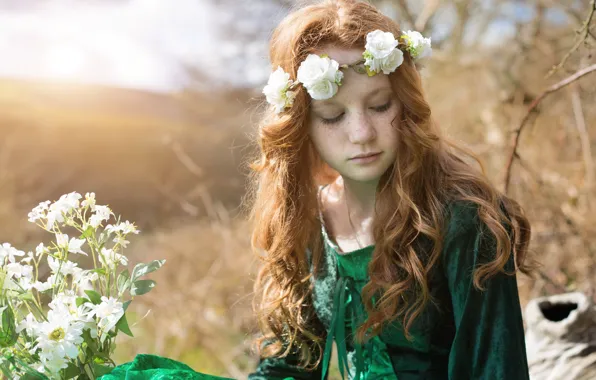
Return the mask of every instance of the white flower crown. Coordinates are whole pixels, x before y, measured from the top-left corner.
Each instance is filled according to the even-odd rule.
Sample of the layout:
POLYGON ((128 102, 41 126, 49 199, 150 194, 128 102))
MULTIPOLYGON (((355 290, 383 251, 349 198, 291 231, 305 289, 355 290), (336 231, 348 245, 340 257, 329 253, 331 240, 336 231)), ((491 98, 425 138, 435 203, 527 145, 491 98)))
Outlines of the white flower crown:
MULTIPOLYGON (((301 83, 313 99, 324 100, 333 97, 337 92, 343 78, 343 72, 339 69, 351 67, 358 73, 365 73, 372 76, 382 72, 387 75, 396 70, 404 61, 403 52, 397 47, 399 43, 391 32, 384 32, 380 30, 376 30, 367 34, 365 49, 362 60, 350 65, 340 65, 334 60, 325 55, 309 54, 298 68, 296 81, 290 80, 290 74, 285 72, 280 66, 270 75, 268 82, 262 91, 266 96, 267 102, 275 107, 275 113, 280 113, 292 106, 296 93, 295 88, 301 83)), ((419 32, 409 30, 402 33, 401 38, 404 42, 405 49, 413 59, 418 60, 428 57, 432 54, 431 39, 423 37, 419 32)))

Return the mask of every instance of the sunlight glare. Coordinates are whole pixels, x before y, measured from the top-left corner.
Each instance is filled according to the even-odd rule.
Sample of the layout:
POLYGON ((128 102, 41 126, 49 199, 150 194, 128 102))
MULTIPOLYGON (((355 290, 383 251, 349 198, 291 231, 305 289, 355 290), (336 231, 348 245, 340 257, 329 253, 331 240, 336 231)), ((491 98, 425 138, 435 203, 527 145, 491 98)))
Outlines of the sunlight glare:
POLYGON ((85 68, 90 61, 83 50, 75 45, 65 44, 51 46, 46 58, 46 67, 48 76, 55 79, 71 80, 76 79, 81 79, 84 75, 90 73, 85 73, 85 68))

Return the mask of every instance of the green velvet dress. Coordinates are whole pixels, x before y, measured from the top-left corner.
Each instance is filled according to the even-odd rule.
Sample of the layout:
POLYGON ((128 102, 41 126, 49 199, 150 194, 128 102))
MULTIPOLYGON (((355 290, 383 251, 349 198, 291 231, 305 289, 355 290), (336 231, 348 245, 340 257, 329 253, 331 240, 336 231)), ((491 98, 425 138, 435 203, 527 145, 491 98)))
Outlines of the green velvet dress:
MULTIPOLYGON (((430 288, 436 302, 427 304, 422 314, 418 316, 410 330, 414 340, 406 340, 401 323, 395 322, 385 327, 382 333, 363 346, 354 343, 350 338, 358 323, 363 320, 365 313, 360 296, 361 289, 368 281, 367 267, 374 250, 374 245, 343 254, 328 235, 323 224, 322 231, 325 247, 324 267, 322 273, 314 279, 313 304, 318 318, 327 332, 323 361, 315 371, 307 372, 297 366, 297 358, 291 355, 285 358, 269 358, 261 360, 255 372, 249 375, 250 380, 324 379, 328 377, 328 371, 333 341, 337 346, 337 363, 348 379, 419 380, 465 380, 469 379, 520 380, 529 379, 522 317, 516 277, 500 273, 487 281, 483 292, 475 288, 472 281, 472 272, 477 265, 492 260, 495 252, 494 240, 478 217, 475 206, 460 203, 451 206, 441 258, 430 280, 430 288)), ((505 268, 509 273, 514 268, 512 255, 505 268)))
MULTIPOLYGON (((436 303, 428 303, 411 328, 412 340, 406 340, 400 322, 393 322, 363 347, 351 341, 352 332, 366 316, 359 292, 368 280, 367 267, 374 250, 373 245, 343 254, 328 235, 323 224, 321 231, 325 245, 324 264, 317 276, 313 276, 314 287, 312 299, 319 324, 327 334, 323 361, 315 371, 308 372, 297 366, 297 358, 293 355, 283 358, 269 358, 260 360, 256 370, 248 376, 249 380, 274 380, 327 379, 333 343, 337 346, 337 363, 348 379, 385 380, 465 380, 472 379, 509 380, 529 380, 522 319, 516 277, 500 273, 486 282, 484 291, 477 290, 472 283, 472 271, 478 264, 492 260, 495 251, 494 241, 484 225, 479 222, 476 207, 460 203, 449 207, 447 228, 440 260, 428 283, 436 303)), ((221 378, 194 371, 181 363, 147 355, 138 355, 134 362, 123 364, 101 379, 169 380, 174 379, 213 380, 221 378)), ((509 272, 513 270, 513 257, 504 268, 509 272)), ((420 242, 420 248, 429 243, 420 242)))

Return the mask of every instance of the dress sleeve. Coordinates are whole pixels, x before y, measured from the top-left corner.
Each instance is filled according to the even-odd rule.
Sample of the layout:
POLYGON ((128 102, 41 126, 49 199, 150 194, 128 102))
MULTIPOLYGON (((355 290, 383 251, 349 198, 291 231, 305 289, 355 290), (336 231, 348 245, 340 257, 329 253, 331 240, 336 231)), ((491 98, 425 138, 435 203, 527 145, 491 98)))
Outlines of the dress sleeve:
MULTIPOLYGON (((449 380, 472 379, 492 379, 523 380, 529 379, 523 324, 516 277, 500 272, 484 282, 484 290, 480 291, 473 285, 473 271, 478 265, 492 260, 495 254, 496 242, 486 225, 479 220, 476 207, 466 206, 453 209, 446 233, 442 258, 451 298, 456 331, 449 357, 449 380)), ((512 254, 505 267, 506 272, 512 272, 514 268, 514 259, 512 254)))

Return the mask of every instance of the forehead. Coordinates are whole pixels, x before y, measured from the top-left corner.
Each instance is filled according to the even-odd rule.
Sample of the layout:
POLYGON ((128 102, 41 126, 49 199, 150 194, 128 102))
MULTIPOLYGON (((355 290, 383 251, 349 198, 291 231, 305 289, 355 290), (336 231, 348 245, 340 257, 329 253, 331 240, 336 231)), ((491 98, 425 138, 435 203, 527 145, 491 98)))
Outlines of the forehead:
POLYGON ((362 55, 364 51, 364 48, 361 49, 357 48, 346 48, 338 47, 334 45, 326 45, 321 48, 315 51, 315 54, 326 54, 332 59, 336 60, 340 65, 345 64, 351 64, 360 60, 363 58, 362 55))
MULTIPOLYGON (((336 95, 330 99, 326 100, 311 100, 314 107, 330 104, 344 104, 361 101, 370 95, 376 93, 386 93, 391 92, 390 82, 388 76, 381 73, 370 77, 365 74, 359 74, 351 68, 341 69, 344 74, 341 85, 336 95)), ((329 45, 315 51, 315 54, 326 54, 341 65, 346 64, 352 64, 363 59, 362 55, 365 49, 352 48, 348 49, 329 45)))

